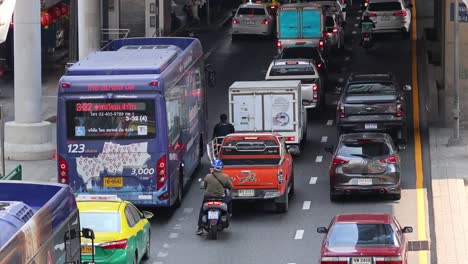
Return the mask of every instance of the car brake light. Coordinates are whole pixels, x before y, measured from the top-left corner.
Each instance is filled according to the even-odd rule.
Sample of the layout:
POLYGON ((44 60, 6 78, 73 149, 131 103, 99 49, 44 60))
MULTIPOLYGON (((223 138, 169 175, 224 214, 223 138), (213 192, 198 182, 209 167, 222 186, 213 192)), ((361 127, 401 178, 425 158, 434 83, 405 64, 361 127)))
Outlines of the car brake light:
POLYGON ((270 24, 269 23, 268 19, 264 19, 261 24, 266 25, 270 24))
POLYGON ((314 84, 312 87, 313 93, 313 100, 317 100, 318 98, 318 92, 319 88, 318 85, 314 84))
POLYGON ((59 156, 58 161, 59 159, 59 182, 63 184, 68 184, 68 178, 69 180, 68 173, 68 166, 67 162, 63 157, 59 156))
POLYGON ((62 88, 70 88, 71 86, 71 84, 66 82, 63 82, 61 85, 62 88))
POLYGON ((375 13, 369 13, 368 16, 371 17, 377 17, 377 14, 375 13))
POLYGON ((345 110, 343 105, 339 104, 338 107, 338 114, 339 118, 345 118, 345 110))
POLYGON ((332 33, 337 33, 338 31, 338 29, 337 28, 333 28, 332 33))
POLYGON ((321 68, 322 66, 321 62, 320 64, 319 62, 316 66, 318 67, 316 68, 321 68))
POLYGON ((276 46, 278 47, 276 48, 281 48, 282 46, 282 45, 281 41, 277 41, 276 46))
POLYGON ((320 264, 347 264, 348 262, 347 258, 341 257, 323 257, 322 256, 320 264))
POLYGON ((403 110, 402 105, 401 103, 397 103, 396 108, 396 116, 398 117, 402 117, 403 115, 403 110))
POLYGON ((105 250, 110 249, 125 249, 127 245, 127 239, 123 239, 121 240, 110 242, 105 243, 101 245, 101 248, 105 250))
POLYGON ((233 19, 233 24, 240 24, 240 23, 238 19, 233 19))
POLYGON ((161 189, 165 185, 167 181, 167 176, 166 178, 167 172, 166 155, 164 155, 158 160, 157 165, 157 190, 161 189))
POLYGON ((158 81, 151 81, 149 84, 149 86, 158 86, 158 81))
POLYGON ((285 141, 295 141, 295 137, 293 136, 288 136, 290 137, 285 137, 285 141))
POLYGON ((364 33, 363 36, 367 38, 368 36, 369 38, 369 33, 364 33))
POLYGON ((376 257, 375 260, 375 264, 401 264, 403 263, 401 255, 396 257, 376 257))
POLYGON ((345 164, 349 163, 349 160, 343 159, 338 157, 334 157, 332 161, 333 165, 338 165, 345 164))
POLYGON ((270 6, 271 9, 275 9, 277 7, 273 6, 270 6))
POLYGON ((406 10, 404 10, 396 12, 392 15, 399 17, 406 17, 407 15, 407 14, 406 10))
POLYGON ((397 160, 396 156, 392 156, 390 157, 385 158, 379 160, 381 161, 379 162, 391 164, 396 164, 397 160))
POLYGON ((324 41, 322 40, 320 40, 318 44, 318 47, 321 49, 325 48, 324 47, 324 41))

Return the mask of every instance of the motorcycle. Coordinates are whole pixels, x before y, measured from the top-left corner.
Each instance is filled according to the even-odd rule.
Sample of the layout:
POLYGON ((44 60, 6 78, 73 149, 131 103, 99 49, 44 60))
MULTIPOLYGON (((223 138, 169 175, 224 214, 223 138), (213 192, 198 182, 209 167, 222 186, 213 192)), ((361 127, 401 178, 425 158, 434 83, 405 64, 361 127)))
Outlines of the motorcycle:
POLYGON ((217 238, 218 232, 223 230, 229 227, 230 217, 228 211, 228 205, 220 199, 209 199, 203 203, 203 212, 202 221, 204 229, 208 232, 208 238, 216 240, 217 238))
POLYGON ((372 35, 369 33, 362 33, 362 45, 366 51, 373 46, 372 35))

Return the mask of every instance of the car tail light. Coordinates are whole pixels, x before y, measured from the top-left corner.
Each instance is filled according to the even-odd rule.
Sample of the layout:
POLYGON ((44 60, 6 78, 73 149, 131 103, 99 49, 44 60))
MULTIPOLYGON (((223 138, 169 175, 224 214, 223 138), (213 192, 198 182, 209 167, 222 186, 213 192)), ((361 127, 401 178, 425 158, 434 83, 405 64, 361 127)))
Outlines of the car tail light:
POLYGON ((282 46, 282 45, 281 41, 277 41, 276 44, 277 48, 281 48, 282 46))
POLYGON ((332 160, 332 164, 334 165, 338 165, 345 164, 349 163, 349 160, 343 159, 344 158, 334 157, 332 160))
POLYGON ((157 190, 161 189, 166 184, 167 180, 167 172, 166 155, 164 155, 158 160, 157 165, 157 190))
POLYGON ((278 184, 282 184, 284 180, 283 172, 280 168, 279 170, 278 168, 277 175, 278 184))
POLYGON ((369 13, 368 16, 371 17, 377 17, 377 14, 375 13, 369 13))
POLYGON ((61 85, 62 88, 70 88, 71 86, 71 84, 67 82, 63 82, 61 85))
POLYGON ((406 10, 404 10, 396 12, 392 15, 399 17, 406 17, 407 15, 407 14, 406 10))
POLYGON ((264 19, 261 23, 261 24, 266 25, 270 24, 269 23, 268 19, 264 19))
POLYGON ((375 264, 402 264, 403 262, 402 257, 400 256, 396 257, 379 257, 375 258, 375 264))
POLYGON ((240 24, 239 20, 237 19, 233 19, 233 22, 231 23, 236 24, 240 24))
POLYGON ((317 65, 317 68, 322 68, 323 65, 321 63, 317 63, 316 67, 317 65))
POLYGON ((318 48, 323 49, 324 47, 324 41, 322 40, 320 40, 318 44, 318 48))
POLYGON ((333 28, 332 33, 337 33, 338 31, 338 29, 337 28, 333 28))
POLYGON ((63 184, 68 184, 69 179, 68 174, 68 166, 67 162, 63 157, 59 156, 58 161, 59 159, 59 182, 63 184))
POLYGON ((322 257, 320 263, 323 264, 348 264, 348 262, 347 258, 341 257, 322 257))
POLYGON ((318 98, 318 92, 319 88, 318 85, 314 84, 312 87, 313 93, 313 100, 317 100, 318 98))
POLYGON ((386 158, 380 159, 380 162, 385 163, 391 164, 395 164, 397 161, 397 160, 396 156, 390 156, 392 157, 388 157, 386 158))
POLYGON ((208 204, 206 205, 213 206, 213 205, 216 206, 221 206, 223 203, 220 201, 210 201, 206 203, 208 204))
POLYGON ((127 245, 127 239, 121 239, 123 240, 114 241, 105 243, 101 245, 101 248, 105 250, 110 249, 125 249, 127 245))
POLYGON ((285 141, 295 141, 295 137, 293 136, 288 136, 290 137, 285 137, 285 141))
POLYGON ((364 33, 363 36, 365 37, 369 37, 369 33, 364 33))
POLYGON ((345 110, 343 105, 342 104, 338 104, 338 114, 339 118, 345 118, 345 110))
POLYGON ((403 115, 403 108, 401 103, 397 103, 396 108, 396 116, 398 117, 402 117, 403 115))

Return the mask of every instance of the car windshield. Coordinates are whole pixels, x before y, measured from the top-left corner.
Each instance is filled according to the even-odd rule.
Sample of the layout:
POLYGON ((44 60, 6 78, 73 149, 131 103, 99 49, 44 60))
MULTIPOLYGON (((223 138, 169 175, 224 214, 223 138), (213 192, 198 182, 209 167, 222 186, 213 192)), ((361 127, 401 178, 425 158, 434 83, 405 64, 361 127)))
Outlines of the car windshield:
POLYGON ((387 2, 371 3, 369 4, 368 11, 392 11, 401 10, 402 8, 401 4, 400 3, 395 1, 396 2, 387 2))
POLYGON ((369 224, 347 223, 338 223, 332 229, 328 241, 328 246, 331 247, 383 247, 399 246, 395 233, 390 224, 369 224))
POLYGON ((82 227, 89 228, 96 232, 120 232, 120 216, 118 213, 110 212, 80 212, 80 223, 82 227))
POLYGON ((388 155, 391 153, 391 149, 389 147, 385 142, 376 140, 359 139, 357 140, 349 140, 344 142, 340 147, 338 153, 339 156, 343 156, 368 157, 376 157, 388 155))
POLYGON ((309 64, 304 65, 296 64, 294 65, 279 65, 273 66, 270 72, 270 76, 287 76, 306 75, 315 75, 315 72, 313 67, 309 64))
POLYGON ((394 95, 396 92, 396 87, 390 82, 374 82, 370 83, 358 83, 350 84, 347 89, 346 93, 356 95, 360 94, 369 95, 394 95))
POLYGON ((261 8, 250 8, 244 7, 246 8, 240 8, 237 13, 239 15, 266 15, 265 10, 261 8))
POLYGON ((313 48, 300 47, 296 47, 294 48, 285 48, 282 53, 281 58, 284 59, 313 59, 317 60, 319 57, 317 49, 313 48))

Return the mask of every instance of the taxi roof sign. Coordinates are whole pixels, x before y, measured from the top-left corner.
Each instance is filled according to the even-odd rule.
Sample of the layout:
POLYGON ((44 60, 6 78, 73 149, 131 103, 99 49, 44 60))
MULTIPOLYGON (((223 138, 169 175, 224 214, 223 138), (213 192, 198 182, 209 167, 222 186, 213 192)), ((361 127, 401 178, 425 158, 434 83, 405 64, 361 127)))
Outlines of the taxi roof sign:
POLYGON ((76 198, 77 201, 116 201, 121 202, 122 200, 116 195, 78 195, 76 198))

